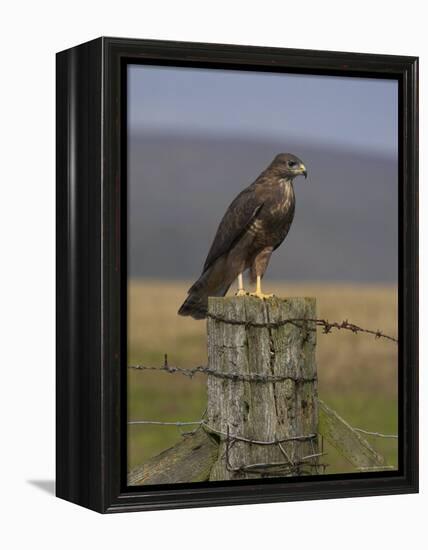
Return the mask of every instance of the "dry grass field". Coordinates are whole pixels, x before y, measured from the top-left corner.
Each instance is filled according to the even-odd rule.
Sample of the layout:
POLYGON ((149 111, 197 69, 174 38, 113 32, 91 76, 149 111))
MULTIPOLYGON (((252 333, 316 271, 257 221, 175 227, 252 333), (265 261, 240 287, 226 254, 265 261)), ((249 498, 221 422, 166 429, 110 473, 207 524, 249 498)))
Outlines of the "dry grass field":
MULTIPOLYGON (((392 341, 376 340, 372 336, 342 331, 324 335, 320 329, 318 334, 317 355, 320 397, 355 427, 383 433, 397 433, 397 347, 392 341)), ((189 282, 169 282, 142 280, 134 280, 129 283, 128 304, 128 363, 160 366, 167 352, 170 365, 187 367, 206 364, 206 322, 180 317, 176 313, 186 294, 189 282)), ((395 287, 330 284, 282 284, 268 279, 262 288, 266 292, 273 292, 278 296, 315 296, 317 300, 318 317, 334 321, 348 320, 365 328, 378 329, 393 336, 397 336, 397 293, 395 287)), ((130 369, 128 376, 128 419, 133 420, 191 421, 200 419, 205 409, 206 391, 206 379, 202 375, 191 378, 163 373, 134 371, 130 369)), ((128 448, 129 468, 141 463, 177 442, 181 437, 178 427, 135 425, 129 427, 128 448)), ((370 437, 370 441, 379 452, 383 453, 390 465, 397 465, 397 440, 370 437)), ((332 449, 327 447, 328 473, 353 471, 351 466, 332 449)))

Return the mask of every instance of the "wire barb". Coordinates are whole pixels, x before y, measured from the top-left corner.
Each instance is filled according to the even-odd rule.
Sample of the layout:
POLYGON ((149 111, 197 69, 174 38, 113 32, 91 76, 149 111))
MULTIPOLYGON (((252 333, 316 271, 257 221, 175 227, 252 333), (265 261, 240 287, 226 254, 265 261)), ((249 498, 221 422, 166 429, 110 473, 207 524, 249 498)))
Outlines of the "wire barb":
POLYGON ((312 382, 317 380, 317 376, 307 377, 302 377, 291 376, 286 374, 280 375, 253 373, 223 372, 207 366, 198 366, 191 368, 183 368, 169 365, 166 353, 165 355, 164 364, 160 366, 148 366, 139 364, 135 365, 129 365, 128 368, 143 371, 157 371, 172 374, 178 373, 191 378, 198 374, 207 374, 218 378, 227 379, 233 381, 258 382, 282 382, 290 380, 296 383, 312 382))
MULTIPOLYGON (((323 328, 323 334, 328 334, 332 332, 333 329, 340 330, 348 330, 356 334, 361 333, 372 335, 377 339, 383 338, 393 342, 398 343, 398 339, 386 334, 379 330, 366 329, 346 320, 339 322, 330 322, 324 319, 305 318, 287 319, 270 322, 264 322, 242 321, 234 319, 226 319, 222 317, 208 312, 207 317, 216 321, 232 325, 239 325, 254 328, 264 328, 268 329, 279 328, 288 324, 294 325, 302 329, 307 329, 308 328, 298 324, 301 323, 312 323, 317 327, 323 328)), ((311 330, 317 330, 315 329, 308 329, 311 330)))

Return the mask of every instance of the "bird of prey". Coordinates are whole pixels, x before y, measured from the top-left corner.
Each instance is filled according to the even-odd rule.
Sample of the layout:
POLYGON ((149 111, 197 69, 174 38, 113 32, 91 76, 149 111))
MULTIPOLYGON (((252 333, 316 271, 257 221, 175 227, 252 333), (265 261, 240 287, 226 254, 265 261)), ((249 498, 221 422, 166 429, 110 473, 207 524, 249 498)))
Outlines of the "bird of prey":
POLYGON ((302 161, 291 153, 282 153, 277 155, 271 163, 250 186, 240 192, 230 205, 221 221, 205 262, 201 276, 190 288, 186 299, 178 311, 178 315, 189 316, 200 320, 207 316, 208 296, 224 296, 234 280, 238 277, 238 289, 237 296, 242 296, 247 294, 243 287, 243 272, 249 269, 251 282, 256 282, 256 291, 249 294, 263 299, 270 296, 262 293, 261 281, 273 251, 278 248, 288 234, 294 216, 295 202, 293 183, 295 177, 301 175, 307 176, 307 171, 302 161))

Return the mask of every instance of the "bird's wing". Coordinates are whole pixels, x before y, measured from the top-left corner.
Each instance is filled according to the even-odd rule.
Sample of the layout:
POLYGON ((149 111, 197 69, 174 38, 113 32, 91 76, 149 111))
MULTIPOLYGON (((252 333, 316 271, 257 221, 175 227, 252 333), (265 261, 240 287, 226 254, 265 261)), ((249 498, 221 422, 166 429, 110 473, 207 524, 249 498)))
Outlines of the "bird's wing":
POLYGON ((263 202, 256 191, 256 188, 252 185, 241 192, 233 201, 230 205, 221 221, 205 262, 203 270, 204 272, 221 256, 228 252, 240 238, 248 227, 258 214, 263 206, 263 202))

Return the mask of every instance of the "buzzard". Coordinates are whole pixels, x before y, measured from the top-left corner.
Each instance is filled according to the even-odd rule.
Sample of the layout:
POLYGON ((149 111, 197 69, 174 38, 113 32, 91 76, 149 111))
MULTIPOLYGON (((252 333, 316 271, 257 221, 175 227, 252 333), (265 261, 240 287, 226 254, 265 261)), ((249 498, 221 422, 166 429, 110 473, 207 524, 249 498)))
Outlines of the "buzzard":
POLYGON ((207 317, 208 296, 224 296, 234 280, 238 277, 238 297, 248 294, 244 291, 242 273, 249 268, 251 282, 256 282, 256 291, 249 294, 263 299, 270 296, 262 293, 261 281, 273 251, 278 248, 288 234, 294 216, 295 206, 295 197, 293 187, 293 181, 296 176, 303 175, 307 178, 307 171, 301 160, 293 154, 283 153, 277 155, 271 163, 252 184, 242 191, 231 203, 221 221, 205 262, 201 276, 189 289, 188 296, 178 311, 178 315, 191 316, 197 320, 207 317))

